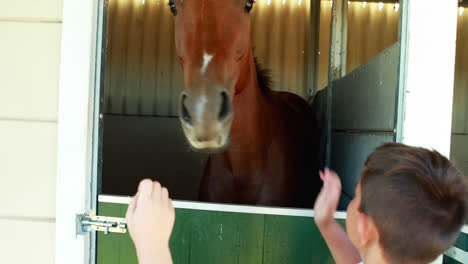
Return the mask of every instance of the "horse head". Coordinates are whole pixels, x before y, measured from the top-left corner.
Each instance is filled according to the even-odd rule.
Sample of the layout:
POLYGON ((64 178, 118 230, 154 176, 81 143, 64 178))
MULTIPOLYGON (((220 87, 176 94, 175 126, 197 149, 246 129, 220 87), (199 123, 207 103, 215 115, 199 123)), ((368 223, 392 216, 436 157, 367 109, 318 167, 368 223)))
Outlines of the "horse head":
POLYGON ((249 14, 253 4, 254 0, 170 0, 169 5, 175 20, 175 41, 176 51, 183 69, 185 86, 180 96, 179 107, 179 117, 184 133, 192 148, 199 151, 217 152, 225 149, 229 144, 229 136, 234 115, 233 104, 233 97, 243 89, 246 81, 244 77, 252 55, 249 14))

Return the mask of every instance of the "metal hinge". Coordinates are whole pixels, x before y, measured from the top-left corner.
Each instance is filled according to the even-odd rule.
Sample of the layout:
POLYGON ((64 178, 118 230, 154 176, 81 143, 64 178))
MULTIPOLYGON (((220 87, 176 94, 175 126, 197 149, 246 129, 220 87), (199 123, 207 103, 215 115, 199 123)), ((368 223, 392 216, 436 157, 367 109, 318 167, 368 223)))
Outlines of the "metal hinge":
POLYGON ((77 215, 76 222, 77 228, 77 234, 82 235, 88 233, 92 231, 101 231, 106 234, 111 233, 126 233, 127 229, 127 224, 125 218, 112 217, 102 216, 96 216, 91 210, 91 212, 84 214, 77 215))

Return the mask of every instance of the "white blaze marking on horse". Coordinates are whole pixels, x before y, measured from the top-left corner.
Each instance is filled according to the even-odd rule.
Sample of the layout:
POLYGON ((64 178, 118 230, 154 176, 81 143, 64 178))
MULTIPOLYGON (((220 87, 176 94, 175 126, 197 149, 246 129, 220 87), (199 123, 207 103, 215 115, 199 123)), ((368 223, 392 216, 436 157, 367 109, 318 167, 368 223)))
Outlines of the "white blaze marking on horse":
POLYGON ((202 116, 205 109, 205 106, 207 102, 208 101, 206 96, 202 95, 200 99, 196 106, 196 111, 198 115, 198 117, 200 120, 202 116))
POLYGON ((203 64, 201 70, 201 74, 205 74, 207 68, 213 57, 213 55, 210 55, 206 53, 204 53, 203 58, 203 64))

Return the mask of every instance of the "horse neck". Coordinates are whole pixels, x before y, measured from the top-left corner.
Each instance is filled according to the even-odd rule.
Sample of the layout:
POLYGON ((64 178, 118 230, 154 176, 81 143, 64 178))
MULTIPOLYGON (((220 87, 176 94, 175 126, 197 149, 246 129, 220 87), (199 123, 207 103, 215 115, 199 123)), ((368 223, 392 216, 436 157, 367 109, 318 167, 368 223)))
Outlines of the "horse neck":
POLYGON ((239 79, 239 85, 243 86, 242 91, 236 94, 233 99, 234 117, 231 129, 230 140, 230 145, 226 153, 232 163, 240 163, 243 168, 259 165, 251 162, 262 162, 262 153, 265 153, 265 130, 267 125, 265 116, 266 98, 265 93, 261 91, 257 78, 257 72, 254 59, 252 52, 250 52, 245 68, 239 79))

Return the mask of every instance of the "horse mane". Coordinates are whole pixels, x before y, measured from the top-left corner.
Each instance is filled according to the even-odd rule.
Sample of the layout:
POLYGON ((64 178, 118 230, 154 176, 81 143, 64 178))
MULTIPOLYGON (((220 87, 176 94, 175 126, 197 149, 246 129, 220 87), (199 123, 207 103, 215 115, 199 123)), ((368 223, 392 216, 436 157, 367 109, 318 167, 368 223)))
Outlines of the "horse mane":
POLYGON ((261 91, 266 91, 271 90, 273 83, 270 70, 263 67, 258 61, 256 57, 254 57, 255 64, 256 68, 257 76, 257 80, 261 91))

